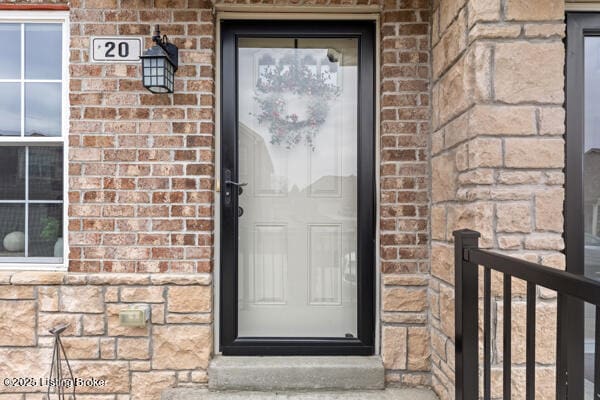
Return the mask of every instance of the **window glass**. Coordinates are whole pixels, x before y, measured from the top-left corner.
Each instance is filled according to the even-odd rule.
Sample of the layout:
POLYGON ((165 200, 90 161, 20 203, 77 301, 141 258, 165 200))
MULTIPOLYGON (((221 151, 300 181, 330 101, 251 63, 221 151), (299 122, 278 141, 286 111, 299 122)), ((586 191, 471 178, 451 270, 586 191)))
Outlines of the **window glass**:
POLYGON ((63 200, 63 151, 62 147, 30 147, 29 154, 29 199, 34 200, 63 200))
POLYGON ((25 79, 61 79, 62 69, 62 26, 59 24, 25 24, 25 79))
POLYGON ((0 256, 12 257, 11 261, 24 261, 23 258, 41 257, 45 259, 62 258, 63 214, 63 146, 0 146, 0 238, 4 251, 0 250, 0 256))
POLYGON ((25 256, 25 204, 0 204, 0 219, 2 222, 0 225, 0 257, 10 257, 12 258, 25 256))
POLYGON ((0 136, 20 136, 21 128, 21 101, 20 84, 10 82, 8 83, 0 83, 0 136))
POLYGON ((2 39, 2 44, 0 47, 2 54, 0 58, 0 79, 19 79, 21 74, 21 59, 20 55, 21 39, 21 24, 0 24, 0 36, 2 39))
POLYGON ((28 256, 33 257, 62 257, 62 204, 31 204, 29 207, 28 248, 28 256))
POLYGON ((0 147, 0 200, 19 200, 25 198, 25 149, 22 147, 0 147))
POLYGON ((40 136, 44 137, 61 135, 61 83, 25 83, 25 136, 40 136))

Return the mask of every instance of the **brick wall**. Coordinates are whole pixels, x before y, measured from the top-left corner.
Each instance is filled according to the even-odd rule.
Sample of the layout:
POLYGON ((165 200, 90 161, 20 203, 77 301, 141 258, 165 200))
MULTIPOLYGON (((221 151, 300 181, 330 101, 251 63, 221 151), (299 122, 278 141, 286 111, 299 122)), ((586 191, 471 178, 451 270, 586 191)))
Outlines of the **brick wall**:
POLYGON ((430 13, 428 0, 404 1, 385 2, 381 18, 381 104, 380 227, 382 282, 382 351, 389 384, 430 385, 430 361, 429 330, 427 326, 427 285, 429 273, 429 177, 429 156, 428 152, 430 109, 429 81, 430 73, 430 13))
MULTIPOLYGON (((442 399, 454 398, 454 279, 452 231, 463 227, 478 230, 482 233, 480 244, 517 257, 559 268, 564 267, 562 231, 562 218, 564 147, 563 71, 564 61, 564 6, 562 0, 538 0, 525 2, 520 0, 439 0, 434 2, 432 25, 432 159, 431 260, 432 276, 430 284, 433 386, 442 399)), ((538 288, 537 386, 543 398, 551 398, 554 387, 554 338, 556 318, 554 294, 538 288)), ((515 398, 524 397, 524 284, 513 280, 513 394, 515 398)), ((501 395, 502 321, 501 277, 492 276, 495 299, 492 304, 493 325, 497 332, 493 337, 493 397, 501 395)))
POLYGON ((84 0, 71 2, 71 127, 69 139, 69 218, 70 270, 90 272, 211 272, 213 255, 214 147, 214 19, 211 3, 197 0, 84 0), (89 64, 89 40, 92 35, 143 35, 146 39, 146 48, 150 47, 150 35, 155 24, 160 24, 162 32, 181 49, 174 94, 153 95, 142 87, 139 65, 89 64))

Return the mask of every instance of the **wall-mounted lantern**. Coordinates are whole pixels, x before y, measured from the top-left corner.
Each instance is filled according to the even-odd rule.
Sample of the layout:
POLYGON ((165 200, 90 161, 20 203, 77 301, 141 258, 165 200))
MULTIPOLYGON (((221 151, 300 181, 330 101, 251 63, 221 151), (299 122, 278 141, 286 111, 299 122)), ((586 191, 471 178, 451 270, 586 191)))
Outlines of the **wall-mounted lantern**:
POLYGON ((166 35, 161 37, 158 24, 156 25, 155 32, 152 39, 156 45, 145 51, 141 57, 142 61, 143 84, 151 93, 172 93, 174 89, 174 77, 178 67, 178 48, 173 44, 169 43, 166 35))

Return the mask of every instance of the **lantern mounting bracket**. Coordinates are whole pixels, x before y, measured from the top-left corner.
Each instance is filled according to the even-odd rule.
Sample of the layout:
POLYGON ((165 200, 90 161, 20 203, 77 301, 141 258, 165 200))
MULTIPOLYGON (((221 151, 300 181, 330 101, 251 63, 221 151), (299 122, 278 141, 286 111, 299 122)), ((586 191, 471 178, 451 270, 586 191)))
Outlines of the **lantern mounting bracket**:
POLYGON ((161 37, 160 30, 159 24, 155 25, 155 29, 154 33, 152 37, 152 41, 166 52, 174 67, 174 71, 177 71, 178 67, 178 48, 173 44, 168 41, 167 35, 162 35, 161 37))

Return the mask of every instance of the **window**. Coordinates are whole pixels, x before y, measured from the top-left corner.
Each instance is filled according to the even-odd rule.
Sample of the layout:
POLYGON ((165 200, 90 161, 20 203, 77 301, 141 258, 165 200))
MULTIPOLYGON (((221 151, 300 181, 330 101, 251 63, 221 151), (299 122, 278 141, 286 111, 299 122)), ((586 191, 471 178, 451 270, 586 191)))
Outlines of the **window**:
POLYGON ((59 269, 64 268, 66 256, 65 232, 66 208, 65 172, 66 158, 65 140, 68 130, 68 29, 66 12, 0 12, 0 34, 3 40, 0 62, 0 268, 59 269))

